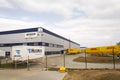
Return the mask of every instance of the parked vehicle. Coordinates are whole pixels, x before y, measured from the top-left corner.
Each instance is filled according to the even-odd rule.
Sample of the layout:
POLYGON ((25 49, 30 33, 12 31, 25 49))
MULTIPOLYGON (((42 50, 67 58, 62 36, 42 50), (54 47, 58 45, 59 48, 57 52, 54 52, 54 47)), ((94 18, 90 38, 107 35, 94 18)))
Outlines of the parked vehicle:
POLYGON ((113 54, 113 53, 117 55, 119 55, 120 53, 120 46, 102 46, 98 47, 86 48, 86 53, 89 54, 113 54))
POLYGON ((78 54, 82 51, 80 49, 76 48, 70 48, 68 49, 67 50, 67 54, 78 54))

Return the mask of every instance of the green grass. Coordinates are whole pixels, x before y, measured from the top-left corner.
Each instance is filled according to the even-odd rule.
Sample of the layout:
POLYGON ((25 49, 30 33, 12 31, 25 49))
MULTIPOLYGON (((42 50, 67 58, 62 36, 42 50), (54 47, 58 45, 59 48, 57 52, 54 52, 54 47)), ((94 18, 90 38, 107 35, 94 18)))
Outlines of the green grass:
POLYGON ((13 68, 13 64, 12 63, 8 63, 6 64, 2 64, 1 63, 0 68, 13 68))
MULTIPOLYGON (((15 68, 15 64, 11 63, 5 63, 7 64, 2 64, 1 63, 0 68, 6 68, 10 69, 15 68)), ((22 64, 17 64, 17 68, 26 68, 27 66, 27 64, 20 63, 22 64)))
POLYGON ((58 71, 60 69, 58 68, 48 68, 48 70, 53 71, 58 71))
MULTIPOLYGON (((89 56, 91 57, 87 57, 87 62, 92 63, 113 63, 113 57, 105 57, 93 56, 89 56)), ((77 58, 76 58, 72 61, 79 62, 85 62, 85 58, 83 57, 79 57, 77 58)), ((116 63, 120 63, 120 60, 117 60, 115 56, 115 61, 116 63)))

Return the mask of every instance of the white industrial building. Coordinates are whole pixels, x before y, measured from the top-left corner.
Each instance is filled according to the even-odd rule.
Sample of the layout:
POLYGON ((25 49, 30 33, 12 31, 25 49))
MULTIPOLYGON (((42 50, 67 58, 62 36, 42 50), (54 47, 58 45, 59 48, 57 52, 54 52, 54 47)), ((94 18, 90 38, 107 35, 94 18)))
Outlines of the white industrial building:
POLYGON ((6 52, 6 54, 10 54, 11 50, 11 47, 14 46, 24 45, 33 46, 45 46, 45 52, 49 53, 47 54, 52 54, 50 53, 54 54, 60 52, 62 50, 64 50, 68 48, 80 48, 80 44, 79 44, 75 42, 65 38, 59 35, 52 32, 41 27, 36 28, 22 29, 18 30, 6 31, 0 32, 0 50, 2 50, 6 52))

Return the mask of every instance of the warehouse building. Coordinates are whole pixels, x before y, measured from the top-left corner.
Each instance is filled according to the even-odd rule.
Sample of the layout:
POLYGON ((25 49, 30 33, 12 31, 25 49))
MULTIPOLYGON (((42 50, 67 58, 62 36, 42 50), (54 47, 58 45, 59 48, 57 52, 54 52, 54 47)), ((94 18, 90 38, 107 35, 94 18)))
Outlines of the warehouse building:
POLYGON ((81 45, 77 43, 61 36, 50 31, 41 27, 39 27, 37 28, 22 29, 18 30, 6 31, 0 32, 0 50, 2 50, 6 52, 6 54, 8 54, 9 56, 11 49, 11 47, 14 46, 24 45, 33 46, 45 46, 45 52, 49 54, 54 54, 58 53, 62 50, 64 50, 68 48, 79 48, 80 46, 81 45))

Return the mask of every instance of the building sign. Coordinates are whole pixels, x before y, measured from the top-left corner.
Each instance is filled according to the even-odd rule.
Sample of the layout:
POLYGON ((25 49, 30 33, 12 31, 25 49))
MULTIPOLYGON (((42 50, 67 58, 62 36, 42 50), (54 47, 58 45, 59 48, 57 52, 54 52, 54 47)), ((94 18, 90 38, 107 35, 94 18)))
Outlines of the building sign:
POLYGON ((11 51, 11 56, 10 56, 12 60, 17 61, 23 61, 28 60, 28 55, 29 57, 29 59, 37 59, 45 56, 45 47, 41 46, 12 46, 12 51, 11 49, 12 53, 11 51))
POLYGON ((30 33, 25 33, 25 38, 34 38, 38 36, 37 32, 28 32, 30 33))
POLYGON ((27 49, 29 54, 32 53, 42 53, 42 49, 36 49, 32 48, 32 49, 29 48, 27 49))

